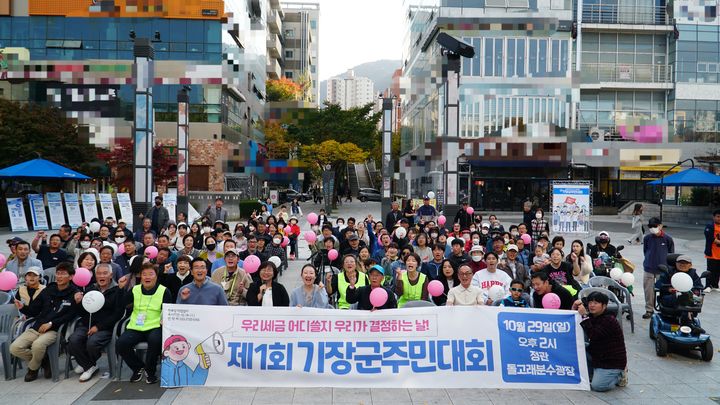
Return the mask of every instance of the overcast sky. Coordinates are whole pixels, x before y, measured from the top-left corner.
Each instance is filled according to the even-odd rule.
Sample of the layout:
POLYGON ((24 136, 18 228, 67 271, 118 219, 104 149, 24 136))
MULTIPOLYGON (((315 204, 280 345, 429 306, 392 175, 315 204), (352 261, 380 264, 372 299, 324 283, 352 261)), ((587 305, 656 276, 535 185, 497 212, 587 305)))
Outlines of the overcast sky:
POLYGON ((400 60, 404 24, 402 8, 403 0, 313 0, 320 3, 320 13, 319 74, 321 80, 344 73, 347 69, 363 63, 383 59, 400 60))

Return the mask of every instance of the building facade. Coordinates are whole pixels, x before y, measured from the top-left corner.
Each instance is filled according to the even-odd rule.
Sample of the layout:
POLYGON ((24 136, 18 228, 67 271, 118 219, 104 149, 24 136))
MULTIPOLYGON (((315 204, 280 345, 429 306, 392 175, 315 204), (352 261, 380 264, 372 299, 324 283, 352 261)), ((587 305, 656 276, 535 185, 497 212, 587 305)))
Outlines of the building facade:
POLYGON ((233 179, 242 176, 255 159, 259 143, 263 143, 262 127, 266 71, 266 51, 267 1, 198 1, 162 0, 147 4, 125 0, 104 0, 93 2, 74 0, 51 2, 40 0, 2 2, 12 6, 0 8, 0 47, 9 63, 7 80, 0 80, 0 97, 22 102, 35 102, 59 107, 77 124, 96 147, 111 148, 120 143, 130 142, 134 117, 133 38, 152 38, 155 51, 154 105, 155 141, 168 147, 168 153, 173 153, 177 135, 177 93, 186 85, 190 90, 190 190, 219 191, 233 188, 233 179))
POLYGON ((364 106, 369 103, 374 103, 376 100, 373 81, 368 78, 362 77, 356 77, 352 70, 348 70, 344 76, 331 78, 327 80, 327 91, 326 98, 327 102, 334 104, 339 104, 342 109, 347 109, 364 106))
POLYGON ((285 62, 283 72, 284 76, 309 89, 306 93, 304 101, 318 104, 320 99, 319 94, 320 85, 318 60, 319 56, 319 34, 320 8, 318 3, 306 2, 282 2, 281 7, 284 14, 283 26, 284 50, 283 55, 285 62))
POLYGON ((279 0, 271 0, 268 5, 267 22, 267 70, 266 68, 267 79, 272 79, 276 80, 283 76, 282 69, 284 65, 284 55, 282 43, 284 42, 283 35, 283 25, 284 13, 280 4, 279 0))

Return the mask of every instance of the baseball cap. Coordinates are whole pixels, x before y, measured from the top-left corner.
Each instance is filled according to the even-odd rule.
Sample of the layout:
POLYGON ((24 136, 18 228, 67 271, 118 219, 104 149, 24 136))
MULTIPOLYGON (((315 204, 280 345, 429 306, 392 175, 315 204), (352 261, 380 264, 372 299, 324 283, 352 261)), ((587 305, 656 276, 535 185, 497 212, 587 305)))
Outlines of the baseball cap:
POLYGON ((127 223, 123 218, 119 218, 121 219, 118 219, 118 224, 127 224, 127 223))
POLYGON ((42 276, 42 269, 36 266, 33 266, 28 268, 25 274, 32 273, 33 273, 39 276, 42 276))
POLYGON ((676 262, 681 262, 681 261, 685 262, 690 263, 692 264, 692 260, 690 256, 688 255, 681 255, 677 257, 676 262))
POLYGON ((659 218, 655 217, 651 217, 648 223, 648 227, 657 227, 657 226, 662 224, 662 223, 659 218))
POLYGON ((238 256, 239 253, 237 249, 230 249, 226 252, 225 252, 224 256, 228 256, 229 254, 233 254, 237 256, 238 256))
POLYGON ((357 234, 354 233, 350 235, 347 239, 348 241, 359 240, 359 238, 357 234))
POLYGON ((482 223, 481 227, 484 228, 490 228, 490 224, 486 222, 485 222, 483 223, 482 223))
POLYGON ((470 250, 470 253, 478 251, 481 252, 483 252, 483 250, 482 246, 478 245, 473 245, 470 250))
POLYGON ((180 335, 172 335, 166 339, 164 343, 163 350, 168 350, 170 346, 171 345, 178 342, 183 342, 187 343, 187 339, 184 336, 180 335))
POLYGON ((373 265, 369 270, 369 272, 374 271, 379 271, 383 276, 385 272, 383 267, 379 265, 375 264, 377 265, 373 265))
POLYGON ((18 237, 14 237, 12 238, 7 240, 6 243, 9 245, 15 245, 18 243, 23 241, 23 239, 18 237))
POLYGON ((603 231, 599 232, 598 236, 604 236, 602 235, 609 237, 609 233, 606 231, 603 231))
POLYGON ((514 244, 509 244, 511 245, 508 245, 507 249, 508 251, 513 250, 515 250, 517 252, 519 251, 518 247, 514 244))

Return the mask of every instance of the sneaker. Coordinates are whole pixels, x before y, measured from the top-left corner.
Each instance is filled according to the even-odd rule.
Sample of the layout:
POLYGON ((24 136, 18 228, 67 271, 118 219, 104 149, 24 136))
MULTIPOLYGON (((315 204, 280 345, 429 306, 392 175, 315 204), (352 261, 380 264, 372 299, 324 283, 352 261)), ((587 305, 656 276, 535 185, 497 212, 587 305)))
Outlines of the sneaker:
POLYGON ((149 384, 156 384, 158 381, 158 377, 154 375, 148 375, 150 374, 146 375, 146 383, 149 384))
POLYGON ((78 375, 80 375, 84 373, 85 371, 83 367, 79 365, 78 365, 74 368, 74 372, 78 375))
POLYGON ((617 386, 622 387, 626 387, 628 384, 628 371, 627 367, 626 367, 621 374, 620 379, 617 384, 617 386))
POLYGON ((712 292, 714 289, 712 287, 708 287, 704 289, 703 292, 707 294, 708 293, 712 292))
POLYGON ((98 366, 94 365, 87 370, 82 373, 79 379, 80 382, 85 382, 91 379, 96 371, 98 370, 98 366))
POLYGON ((654 312, 647 312, 641 317, 644 319, 648 319, 652 317, 653 313, 654 312))
POLYGON ((141 369, 134 371, 131 377, 130 378, 130 382, 138 382, 142 380, 143 378, 144 373, 144 369, 141 368, 141 369))
POLYGON ((38 377, 38 371, 40 370, 33 370, 28 368, 28 370, 24 378, 24 381, 27 382, 35 381, 38 377))

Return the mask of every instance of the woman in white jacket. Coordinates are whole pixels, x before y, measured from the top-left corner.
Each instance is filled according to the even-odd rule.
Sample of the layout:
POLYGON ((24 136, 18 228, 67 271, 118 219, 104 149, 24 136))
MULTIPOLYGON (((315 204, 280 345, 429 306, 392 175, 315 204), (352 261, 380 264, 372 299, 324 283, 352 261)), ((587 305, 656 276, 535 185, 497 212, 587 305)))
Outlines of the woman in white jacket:
POLYGON ((643 237, 644 236, 643 227, 644 220, 643 213, 643 205, 639 203, 635 204, 632 215, 631 227, 633 231, 633 235, 628 239, 628 244, 634 244, 637 240, 637 243, 642 243, 643 237))
POLYGON ((573 278, 584 287, 588 285, 589 279, 593 271, 592 259, 589 255, 585 254, 585 250, 583 242, 580 240, 574 240, 571 245, 571 253, 566 257, 566 261, 572 263, 572 252, 577 256, 578 264, 580 268, 580 273, 573 278))

